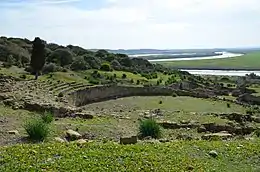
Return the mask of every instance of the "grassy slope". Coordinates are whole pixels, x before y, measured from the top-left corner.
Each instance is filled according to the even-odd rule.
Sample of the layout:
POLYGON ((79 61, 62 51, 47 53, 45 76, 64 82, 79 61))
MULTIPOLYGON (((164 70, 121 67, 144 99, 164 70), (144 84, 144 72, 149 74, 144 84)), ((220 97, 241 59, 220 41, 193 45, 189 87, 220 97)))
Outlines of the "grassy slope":
POLYGON ((168 66, 172 67, 185 68, 191 68, 189 67, 196 68, 223 68, 238 69, 236 68, 243 69, 260 69, 260 52, 256 52, 258 53, 251 53, 243 56, 230 58, 225 59, 221 59, 201 60, 184 61, 164 62, 157 62, 159 63, 168 66))
POLYGON ((51 144, 29 145, 19 145, 0 148, 0 171, 37 171, 41 170, 46 171, 132 171, 191 171, 232 171, 241 172, 260 171, 260 140, 253 141, 242 141, 222 142, 216 141, 212 142, 202 141, 178 141, 170 143, 160 144, 141 144, 126 146, 119 145, 115 143, 87 143, 83 145, 71 144, 51 144), (212 158, 207 154, 212 150, 216 150, 219 154, 217 158, 212 158))
MULTIPOLYGON (((61 118, 53 123, 51 134, 47 141, 51 141, 55 137, 63 137, 66 128, 74 129, 78 128, 79 132, 83 134, 85 133, 89 133, 95 136, 95 139, 102 139, 105 137, 110 139, 117 140, 119 136, 135 134, 138 132, 139 119, 144 117, 144 113, 151 110, 162 109, 163 115, 156 120, 167 120, 176 122, 193 120, 202 123, 215 122, 221 124, 226 123, 227 119, 223 119, 213 116, 203 114, 207 112, 229 113, 234 112, 245 113, 246 109, 240 106, 231 103, 231 108, 227 108, 226 102, 205 100, 188 97, 162 97, 130 97, 87 105, 85 108, 90 113, 94 112, 95 118, 91 120, 87 120, 76 118, 61 118), (159 104, 160 100, 162 100, 163 104, 159 104)), ((0 104, 0 120, 4 121, 4 123, 0 123, 0 145, 16 143, 13 141, 27 135, 26 134, 22 126, 25 120, 32 118, 35 114, 28 111, 20 110, 13 110, 0 104), (10 130, 18 130, 20 134, 19 136, 12 136, 6 133, 10 130)), ((163 138, 174 138, 179 134, 184 133, 200 137, 196 131, 186 130, 163 130, 163 138)))

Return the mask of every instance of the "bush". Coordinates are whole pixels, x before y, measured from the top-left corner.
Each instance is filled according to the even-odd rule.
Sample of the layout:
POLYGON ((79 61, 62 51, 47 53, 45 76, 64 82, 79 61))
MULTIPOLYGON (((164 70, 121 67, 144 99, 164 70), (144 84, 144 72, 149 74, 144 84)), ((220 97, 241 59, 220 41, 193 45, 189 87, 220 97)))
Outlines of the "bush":
POLYGON ((124 73, 122 76, 122 79, 126 79, 127 77, 126 73, 125 75, 124 73))
POLYGON ((100 81, 96 79, 92 78, 90 78, 89 80, 89 84, 90 83, 94 85, 96 85, 100 84, 100 81))
POLYGON ((64 97, 64 95, 61 91, 58 95, 58 97, 64 97))
POLYGON ((100 68, 100 70, 107 71, 112 71, 112 69, 110 65, 111 64, 105 63, 103 63, 100 68))
POLYGON ((49 112, 45 112, 41 117, 42 119, 45 123, 50 124, 54 119, 54 118, 53 114, 49 112))
POLYGON ((57 67, 56 64, 52 63, 48 63, 50 64, 47 64, 44 66, 42 70, 44 74, 53 73, 51 72, 56 72, 57 71, 57 67))
POLYGON ((22 79, 26 79, 26 75, 24 74, 23 74, 19 77, 22 79))
POLYGON ((137 80, 136 84, 139 85, 140 84, 140 80, 137 80))
POLYGON ((228 102, 227 104, 227 108, 230 108, 231 106, 228 102))
POLYGON ((172 97, 177 97, 178 95, 174 92, 172 95, 172 97))
POLYGON ((158 125, 154 119, 148 119, 146 120, 141 121, 139 128, 140 136, 143 138, 150 136, 150 137, 155 138, 159 138, 161 135, 161 129, 159 125, 159 123, 158 125))
POLYGON ((159 103, 160 104, 164 103, 160 100, 159 103))
POLYGON ((86 66, 88 65, 85 61, 83 57, 79 57, 75 58, 75 59, 72 63, 70 67, 71 69, 75 71, 81 70, 85 70, 89 67, 86 66))
POLYGON ((42 141, 46 139, 50 131, 49 126, 48 124, 43 121, 45 120, 39 119, 34 119, 25 123, 24 127, 28 135, 31 140, 40 141, 42 141))

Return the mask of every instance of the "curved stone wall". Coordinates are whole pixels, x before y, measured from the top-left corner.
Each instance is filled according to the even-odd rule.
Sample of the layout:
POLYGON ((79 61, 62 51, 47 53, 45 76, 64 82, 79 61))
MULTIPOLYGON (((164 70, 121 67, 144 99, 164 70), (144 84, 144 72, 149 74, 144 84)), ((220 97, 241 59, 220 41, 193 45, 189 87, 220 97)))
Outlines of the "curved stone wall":
POLYGON ((118 86, 98 86, 96 87, 89 88, 82 90, 81 90, 71 93, 68 99, 69 99, 70 103, 71 103, 78 107, 83 106, 90 103, 98 102, 112 99, 125 97, 136 96, 172 96, 174 93, 180 96, 190 96, 190 93, 186 91, 177 91, 174 89, 167 87, 138 87, 118 86))

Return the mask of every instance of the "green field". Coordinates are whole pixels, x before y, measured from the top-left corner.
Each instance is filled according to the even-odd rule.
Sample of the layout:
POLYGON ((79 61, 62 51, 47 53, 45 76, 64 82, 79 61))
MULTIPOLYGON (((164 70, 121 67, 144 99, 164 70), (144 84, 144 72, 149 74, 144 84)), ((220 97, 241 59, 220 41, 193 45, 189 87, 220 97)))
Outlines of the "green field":
POLYGON ((224 59, 219 59, 201 60, 181 61, 157 62, 157 63, 165 65, 169 67, 186 68, 205 68, 224 69, 260 69, 260 52, 255 52, 257 53, 252 53, 244 55, 244 56, 228 58, 224 59))
POLYGON ((129 171, 133 172, 138 171, 144 171, 148 172, 155 171, 165 172, 184 171, 206 171, 210 172, 215 171, 221 171, 226 172, 230 171, 243 172, 255 172, 260 171, 260 143, 258 139, 253 141, 238 141, 226 142, 214 141, 210 142, 204 141, 177 141, 169 143, 140 143, 135 145, 125 146, 114 143, 101 143, 95 142, 83 144, 48 144, 26 145, 18 145, 0 148, 0 171, 4 172, 23 171, 53 171, 51 172, 71 171, 129 171), (215 150, 218 154, 217 158, 210 157, 209 152, 215 150))

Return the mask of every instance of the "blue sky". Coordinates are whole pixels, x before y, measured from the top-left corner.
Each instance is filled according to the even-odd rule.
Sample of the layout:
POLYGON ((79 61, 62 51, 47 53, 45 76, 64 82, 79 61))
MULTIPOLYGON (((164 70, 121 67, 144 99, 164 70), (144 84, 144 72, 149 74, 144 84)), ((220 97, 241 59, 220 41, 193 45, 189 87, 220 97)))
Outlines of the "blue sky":
POLYGON ((260 36, 259 32, 260 24, 260 0, 0 0, 0 35, 5 36, 33 38, 39 36, 49 42, 54 42, 65 45, 70 44, 74 44, 82 46, 86 48, 105 48, 116 49, 123 48, 127 49, 136 48, 152 48, 167 49, 190 48, 207 48, 230 47, 255 47, 260 46, 260 36))

